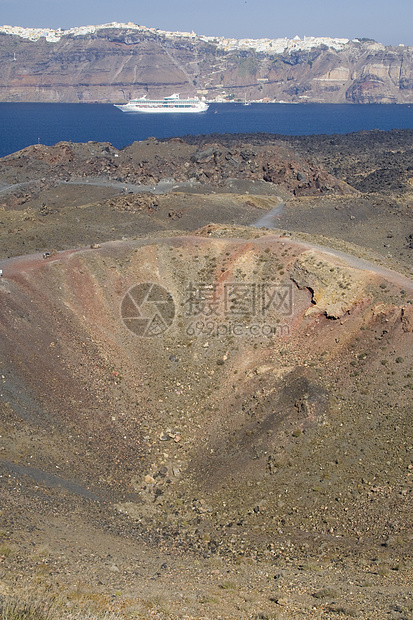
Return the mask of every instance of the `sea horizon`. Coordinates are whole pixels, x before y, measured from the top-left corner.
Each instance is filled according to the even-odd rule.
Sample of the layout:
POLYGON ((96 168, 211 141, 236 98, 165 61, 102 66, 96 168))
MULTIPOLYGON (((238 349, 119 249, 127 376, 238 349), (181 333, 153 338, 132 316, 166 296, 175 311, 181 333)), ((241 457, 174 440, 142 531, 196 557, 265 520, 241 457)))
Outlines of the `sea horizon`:
POLYGON ((124 113, 113 104, 97 103, 55 103, 1 102, 0 107, 0 121, 3 128, 0 143, 0 158, 34 144, 52 145, 62 141, 83 142, 108 142, 119 149, 150 137, 161 139, 191 135, 201 135, 255 133, 282 135, 342 134, 373 130, 413 129, 413 104, 350 104, 298 103, 255 103, 245 106, 241 103, 211 103, 207 111, 199 114, 170 114, 160 115, 124 113))

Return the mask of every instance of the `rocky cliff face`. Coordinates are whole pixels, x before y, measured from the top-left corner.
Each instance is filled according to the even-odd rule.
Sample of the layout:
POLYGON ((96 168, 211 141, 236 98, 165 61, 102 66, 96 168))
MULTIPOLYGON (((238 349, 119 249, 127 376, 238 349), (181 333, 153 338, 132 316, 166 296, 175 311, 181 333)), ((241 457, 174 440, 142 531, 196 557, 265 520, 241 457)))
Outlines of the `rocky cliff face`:
POLYGON ((372 41, 349 42, 338 49, 326 45, 304 49, 289 49, 279 53, 230 47, 226 48, 218 43, 201 37, 169 36, 157 31, 122 28, 104 28, 78 37, 69 32, 53 43, 42 37, 35 41, 0 32, 0 101, 97 102, 123 102, 146 93, 150 96, 162 96, 177 92, 188 95, 197 92, 211 98, 224 94, 233 98, 267 99, 287 102, 364 103, 413 103, 413 48, 401 47, 386 47, 372 41))

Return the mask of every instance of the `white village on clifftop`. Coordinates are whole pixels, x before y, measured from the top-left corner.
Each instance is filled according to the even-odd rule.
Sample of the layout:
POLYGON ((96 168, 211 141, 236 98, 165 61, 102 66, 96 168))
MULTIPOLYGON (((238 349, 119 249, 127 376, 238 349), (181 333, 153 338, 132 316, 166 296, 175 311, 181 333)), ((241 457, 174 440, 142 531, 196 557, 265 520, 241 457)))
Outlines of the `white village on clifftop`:
MULTIPOLYGON (((302 51, 324 46, 338 50, 343 49, 350 40, 343 38, 319 37, 310 37, 304 36, 302 40, 299 36, 293 38, 259 39, 240 39, 210 36, 198 35, 193 32, 171 32, 129 23, 121 23, 113 22, 107 24, 92 26, 76 27, 65 30, 59 29, 55 30, 46 28, 26 28, 6 25, 0 27, 0 33, 8 34, 35 41, 43 37, 50 43, 55 43, 65 36, 85 36, 104 29, 111 29, 134 30, 167 38, 188 39, 201 41, 214 44, 225 51, 253 49, 258 52, 264 52, 270 54, 276 54, 291 53, 295 51, 302 51)), ((375 43, 377 47, 384 48, 380 43, 375 43)))

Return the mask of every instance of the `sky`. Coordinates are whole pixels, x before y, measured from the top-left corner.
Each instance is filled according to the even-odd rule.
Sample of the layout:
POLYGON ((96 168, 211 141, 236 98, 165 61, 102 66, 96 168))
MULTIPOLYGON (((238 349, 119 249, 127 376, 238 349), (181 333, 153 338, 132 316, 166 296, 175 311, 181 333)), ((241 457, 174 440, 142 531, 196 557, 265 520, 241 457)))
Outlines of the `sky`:
POLYGON ((302 36, 327 36, 352 39, 364 37, 371 38, 386 45, 413 45, 413 0, 295 0, 291 3, 286 0, 163 0, 146 1, 140 0, 0 0, 0 25, 57 28, 67 29, 76 26, 97 25, 115 21, 142 25, 172 31, 193 31, 197 34, 244 38, 270 38, 302 36))

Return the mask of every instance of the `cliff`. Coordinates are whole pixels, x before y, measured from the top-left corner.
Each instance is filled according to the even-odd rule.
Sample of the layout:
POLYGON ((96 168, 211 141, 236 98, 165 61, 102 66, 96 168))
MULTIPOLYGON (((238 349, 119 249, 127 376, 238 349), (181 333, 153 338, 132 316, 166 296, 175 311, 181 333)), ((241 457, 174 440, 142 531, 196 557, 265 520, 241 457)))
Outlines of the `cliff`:
POLYGON ((0 101, 85 102, 121 103, 146 93, 151 97, 162 96, 177 92, 187 95, 197 93, 212 99, 218 96, 245 99, 265 99, 288 102, 361 103, 413 103, 413 47, 386 47, 371 40, 315 39, 238 40, 198 36, 193 33, 171 33, 129 24, 110 24, 66 31, 42 31, 6 27, 0 28, 0 101))

